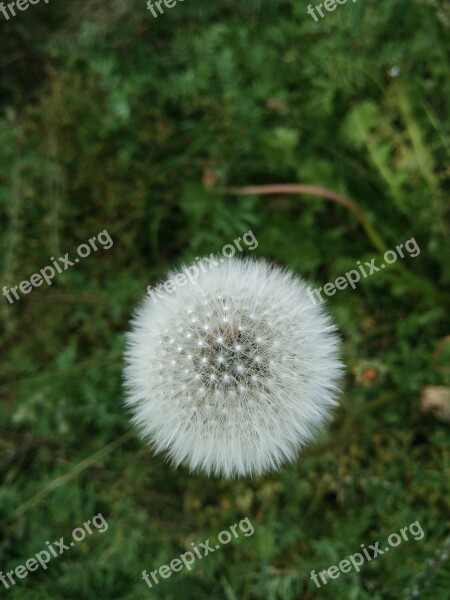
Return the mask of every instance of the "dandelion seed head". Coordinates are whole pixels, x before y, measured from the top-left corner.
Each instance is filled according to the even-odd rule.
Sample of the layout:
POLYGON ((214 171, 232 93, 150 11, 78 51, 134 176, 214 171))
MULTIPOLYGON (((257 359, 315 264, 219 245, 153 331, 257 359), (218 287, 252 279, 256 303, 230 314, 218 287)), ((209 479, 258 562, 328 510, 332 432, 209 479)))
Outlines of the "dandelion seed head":
POLYGON ((264 473, 294 459, 301 448, 314 439, 335 406, 342 366, 339 356, 339 340, 332 322, 322 306, 313 304, 309 298, 306 284, 290 272, 261 261, 233 258, 206 272, 200 272, 194 282, 189 281, 158 303, 148 296, 135 313, 127 340, 125 379, 127 390, 127 404, 132 413, 134 422, 157 452, 166 451, 175 465, 185 464, 193 470, 200 469, 211 475, 246 476, 264 473))

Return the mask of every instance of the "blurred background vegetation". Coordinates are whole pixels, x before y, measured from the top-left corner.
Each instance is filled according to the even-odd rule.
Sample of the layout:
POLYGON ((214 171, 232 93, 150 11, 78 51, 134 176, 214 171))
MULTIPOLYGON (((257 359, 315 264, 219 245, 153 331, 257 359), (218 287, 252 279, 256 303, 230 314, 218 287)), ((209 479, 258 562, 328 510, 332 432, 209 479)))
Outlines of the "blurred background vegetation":
POLYGON ((89 0, 67 3, 53 1, 33 6, 6 22, 0 14, 0 152, 1 286, 17 284, 106 228, 115 242, 109 251, 103 249, 11 305, 2 297, 1 305, 0 426, 1 518, 0 569, 10 570, 100 512, 109 521, 108 533, 93 535, 6 591, 0 583, 1 598, 38 600, 51 598, 277 600, 398 598, 449 599, 450 452, 448 415, 444 406, 424 413, 420 398, 435 385, 442 403, 450 385, 448 198, 449 168, 449 3, 439 0, 363 0, 342 5, 317 23, 307 14, 305 0, 186 0, 154 20, 144 0, 89 0), (162 278, 167 270, 200 254, 216 252, 251 228, 260 241, 256 254, 292 268, 314 285, 321 285, 414 236, 421 248, 420 256, 406 259, 326 301, 342 332, 347 373, 340 407, 332 425, 299 461, 265 477, 251 480, 215 480, 173 469, 143 446, 131 429, 122 402, 123 335, 131 313, 148 285, 162 278), (153 570, 248 515, 256 530, 151 590, 141 580, 142 569, 153 570), (418 519, 425 532, 424 540, 410 542, 317 590, 309 577, 310 569, 321 570, 418 519), (225 192, 230 187, 278 183, 317 184, 349 197, 363 213, 367 228, 344 206, 318 197, 281 194, 244 196, 225 192))

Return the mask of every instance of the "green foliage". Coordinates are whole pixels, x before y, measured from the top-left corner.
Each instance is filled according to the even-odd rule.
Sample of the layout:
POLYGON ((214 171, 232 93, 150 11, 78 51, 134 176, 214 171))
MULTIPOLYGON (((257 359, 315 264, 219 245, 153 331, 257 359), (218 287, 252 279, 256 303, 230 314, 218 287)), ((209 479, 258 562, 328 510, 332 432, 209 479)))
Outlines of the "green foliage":
POLYGON ((365 0, 340 6, 316 24, 306 11, 306 3, 295 0, 184 1, 155 20, 141 0, 86 1, 83 5, 38 4, 1 26, 4 76, 0 85, 0 155, 1 285, 14 286, 106 228, 115 242, 111 250, 100 250, 12 305, 1 297, 2 345, 8 358, 0 364, 0 458, 2 471, 0 565, 7 572, 100 512, 110 524, 107 533, 96 533, 3 593, 8 598, 234 599, 400 599, 448 600, 450 574, 444 554, 449 533, 450 464, 448 424, 420 411, 421 388, 428 385, 449 386, 448 295, 450 272, 448 233, 448 60, 449 8, 437 0, 365 0), (414 236, 422 250, 326 301, 342 332, 347 373, 341 405, 327 433, 295 463, 267 477, 245 481, 212 480, 172 468, 131 435, 121 385, 123 338, 131 312, 149 285, 163 278, 167 270, 203 254, 215 253, 251 228, 260 243, 253 253, 290 267, 317 287, 334 280, 361 261, 380 260, 380 244, 390 249, 414 236), (153 570, 248 515, 256 530, 150 590, 141 579, 142 569, 153 570), (323 570, 418 519, 425 532, 424 540, 408 542, 317 590, 309 572, 323 570), (228 187, 296 182, 325 187, 353 199, 367 221, 367 228, 344 206, 313 196, 227 194, 228 187))

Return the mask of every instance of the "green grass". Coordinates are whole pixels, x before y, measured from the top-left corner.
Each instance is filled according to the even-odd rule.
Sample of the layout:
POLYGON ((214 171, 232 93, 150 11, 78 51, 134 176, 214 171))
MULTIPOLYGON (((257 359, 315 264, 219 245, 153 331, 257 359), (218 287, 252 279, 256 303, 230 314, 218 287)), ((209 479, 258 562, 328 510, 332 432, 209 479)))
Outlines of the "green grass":
POLYGON ((11 306, 3 296, 0 307, 3 359, 0 366, 1 571, 8 572, 100 512, 108 521, 108 531, 94 534, 6 590, 0 582, 0 596, 12 599, 83 598, 134 599, 349 600, 414 598, 448 600, 450 573, 448 560, 450 477, 449 424, 421 411, 420 400, 424 385, 450 386, 448 335, 450 256, 448 240, 448 131, 449 9, 439 1, 363 0, 340 7, 315 24, 301 0, 221 2, 187 0, 155 20, 140 1, 89 1, 80 9, 40 3, 2 26, 3 72, 0 87, 0 153, 1 287, 18 284, 106 228, 115 242, 111 250, 100 250, 11 306), (166 271, 197 256, 216 252, 251 228, 260 243, 252 254, 291 268, 316 287, 336 279, 361 261, 382 260, 382 252, 414 237, 422 250, 326 300, 344 340, 346 376, 339 409, 327 430, 296 462, 268 476, 250 480, 211 479, 172 467, 145 447, 131 429, 123 404, 122 353, 130 315, 150 284, 164 278, 166 271), (142 570, 152 571, 248 516, 255 530, 150 590, 141 579, 142 570), (408 542, 317 590, 309 573, 327 568, 418 519, 425 533, 423 540, 408 542), (240 195, 226 193, 227 188, 279 183, 323 186, 348 198, 356 210, 314 195, 240 195))

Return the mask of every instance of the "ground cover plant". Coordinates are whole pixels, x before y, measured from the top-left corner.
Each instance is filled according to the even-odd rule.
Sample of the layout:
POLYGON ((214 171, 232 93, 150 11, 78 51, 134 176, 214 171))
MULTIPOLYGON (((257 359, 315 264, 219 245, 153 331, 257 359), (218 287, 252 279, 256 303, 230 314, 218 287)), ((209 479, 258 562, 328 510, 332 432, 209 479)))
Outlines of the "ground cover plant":
POLYGON ((341 5, 316 22, 301 0, 184 1, 155 18, 142 0, 90 0, 81 5, 42 2, 6 21, 1 15, 0 144, 1 285, 10 290, 68 253, 73 262, 78 247, 106 230, 114 244, 100 246, 52 279, 11 302, 1 297, 0 429, 1 513, 0 570, 7 574, 63 536, 67 543, 74 530, 101 513, 109 526, 103 533, 91 524, 92 534, 39 568, 6 587, 0 582, 1 598, 227 599, 344 600, 417 598, 447 600, 450 587, 449 435, 448 392, 450 386, 448 196, 449 137, 448 133, 449 7, 438 0, 361 0, 341 5), (123 406, 122 384, 124 337, 132 311, 149 286, 159 284, 169 270, 217 252, 250 229, 259 242, 251 254, 291 268, 317 290, 367 263, 380 267, 353 285, 321 295, 342 336, 346 373, 339 407, 329 427, 294 463, 255 479, 216 479, 173 468, 140 441, 123 406), (248 517, 254 530, 150 588, 142 578, 142 570, 153 571, 209 538, 214 548, 218 534, 248 517), (425 532, 352 570, 317 586, 311 577, 380 540, 384 549, 388 536, 417 521, 425 532), (380 269, 387 251, 394 251, 396 260, 380 269))

